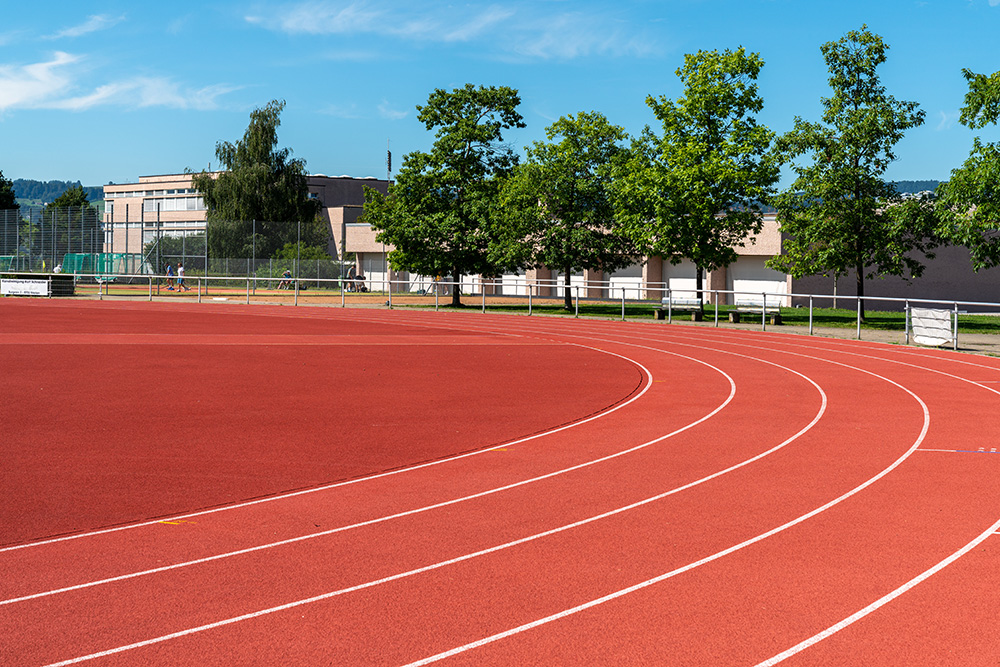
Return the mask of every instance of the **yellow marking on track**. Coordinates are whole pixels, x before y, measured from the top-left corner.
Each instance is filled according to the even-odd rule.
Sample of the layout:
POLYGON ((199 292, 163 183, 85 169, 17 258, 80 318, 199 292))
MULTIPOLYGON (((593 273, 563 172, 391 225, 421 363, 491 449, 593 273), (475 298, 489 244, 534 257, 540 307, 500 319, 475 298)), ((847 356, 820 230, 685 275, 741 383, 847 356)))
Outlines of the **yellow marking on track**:
POLYGON ((490 451, 508 451, 507 448, 503 448, 497 447, 499 448, 494 448, 490 451))
POLYGON ((176 521, 168 521, 164 520, 157 523, 164 524, 172 525, 187 524, 194 524, 197 522, 180 520, 176 521))

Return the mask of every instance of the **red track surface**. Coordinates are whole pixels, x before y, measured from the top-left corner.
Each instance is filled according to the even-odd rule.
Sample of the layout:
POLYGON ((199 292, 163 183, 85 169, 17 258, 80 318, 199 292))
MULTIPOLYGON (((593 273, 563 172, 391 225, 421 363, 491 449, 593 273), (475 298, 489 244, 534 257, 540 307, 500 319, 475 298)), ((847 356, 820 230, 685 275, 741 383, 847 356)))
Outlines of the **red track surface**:
POLYGON ((994 359, 870 344, 689 327, 425 312, 4 301, 0 301, 0 396, 4 401, 0 573, 0 663, 33 665, 94 660, 98 664, 531 664, 736 664, 997 665, 1000 651, 995 612, 1000 606, 1000 482, 999 363, 994 359))

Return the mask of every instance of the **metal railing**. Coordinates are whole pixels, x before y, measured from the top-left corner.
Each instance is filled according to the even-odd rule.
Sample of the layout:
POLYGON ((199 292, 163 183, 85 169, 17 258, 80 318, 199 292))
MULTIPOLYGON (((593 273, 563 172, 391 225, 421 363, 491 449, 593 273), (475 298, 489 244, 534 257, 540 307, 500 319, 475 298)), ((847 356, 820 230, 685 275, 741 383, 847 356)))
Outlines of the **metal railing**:
MULTIPOLYGON (((426 288, 413 290, 414 281, 396 281, 387 279, 294 277, 250 275, 242 276, 209 276, 188 274, 185 278, 191 293, 200 302, 211 294, 225 295, 226 300, 236 298, 249 304, 255 298, 292 297, 293 305, 299 305, 307 286, 316 285, 324 296, 339 295, 342 308, 363 296, 385 298, 384 307, 392 308, 411 303, 428 306, 426 299, 432 298, 435 311, 445 305, 443 297, 450 299, 453 290, 458 289, 466 300, 478 300, 481 311, 486 313, 491 299, 518 300, 525 302, 528 315, 533 315, 538 303, 563 302, 564 295, 550 294, 553 284, 539 281, 522 283, 523 294, 511 294, 499 288, 511 286, 511 282, 477 280, 472 282, 431 281, 426 288)), ((954 314, 953 347, 958 347, 958 315, 969 314, 969 308, 1000 313, 1000 303, 990 302, 871 296, 862 297, 839 295, 757 291, 705 289, 701 291, 704 310, 712 312, 711 321, 717 328, 721 312, 734 310, 731 304, 720 307, 722 300, 752 305, 747 310, 760 314, 760 330, 767 330, 768 315, 778 305, 789 310, 793 299, 805 300, 808 305, 808 333, 814 334, 814 312, 818 302, 854 301, 856 312, 856 338, 861 340, 863 327, 862 306, 884 303, 899 305, 906 316, 906 342, 909 342, 909 309, 915 305, 944 307, 954 314)), ((627 305, 642 306, 664 310, 667 324, 674 320, 674 305, 683 300, 686 306, 695 290, 669 288, 663 283, 599 287, 609 295, 602 297, 580 296, 597 288, 581 282, 571 286, 574 317, 580 317, 580 303, 620 303, 620 319, 627 320, 627 305), (629 298, 628 294, 645 293, 645 298, 629 298)), ((172 277, 161 274, 141 274, 110 276, 95 274, 79 274, 75 276, 78 286, 96 287, 98 298, 111 297, 111 287, 118 281, 131 285, 116 296, 134 296, 141 291, 148 301, 161 294, 172 277), (146 289, 136 290, 136 285, 141 283, 146 289)))

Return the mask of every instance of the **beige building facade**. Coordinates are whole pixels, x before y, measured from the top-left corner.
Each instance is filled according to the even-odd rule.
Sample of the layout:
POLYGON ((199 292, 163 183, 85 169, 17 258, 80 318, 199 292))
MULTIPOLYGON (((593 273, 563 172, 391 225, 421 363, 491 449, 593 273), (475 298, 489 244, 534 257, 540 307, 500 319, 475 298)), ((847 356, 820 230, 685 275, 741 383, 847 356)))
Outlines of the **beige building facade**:
MULTIPOLYGON (((206 227, 206 210, 203 199, 192 186, 192 174, 167 174, 141 177, 134 183, 104 185, 105 210, 104 219, 106 244, 105 252, 142 254, 144 245, 161 236, 183 237, 204 234, 206 227)), ((321 215, 330 225, 332 239, 329 251, 334 258, 341 256, 349 227, 354 226, 363 208, 365 186, 386 193, 389 181, 372 178, 334 177, 319 174, 307 176, 309 196, 321 201, 321 215)))

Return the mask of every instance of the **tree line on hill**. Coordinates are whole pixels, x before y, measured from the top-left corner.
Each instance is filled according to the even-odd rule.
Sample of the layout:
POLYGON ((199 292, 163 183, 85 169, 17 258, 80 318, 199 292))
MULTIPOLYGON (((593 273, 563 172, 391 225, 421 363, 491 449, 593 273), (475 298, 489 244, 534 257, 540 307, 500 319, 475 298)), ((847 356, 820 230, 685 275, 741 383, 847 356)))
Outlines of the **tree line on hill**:
POLYGON ((29 202, 43 204, 52 203, 67 191, 76 188, 82 189, 90 202, 103 201, 103 186, 84 186, 78 181, 74 182, 54 180, 50 181, 42 181, 27 179, 15 179, 11 182, 16 199, 24 200, 29 202))

